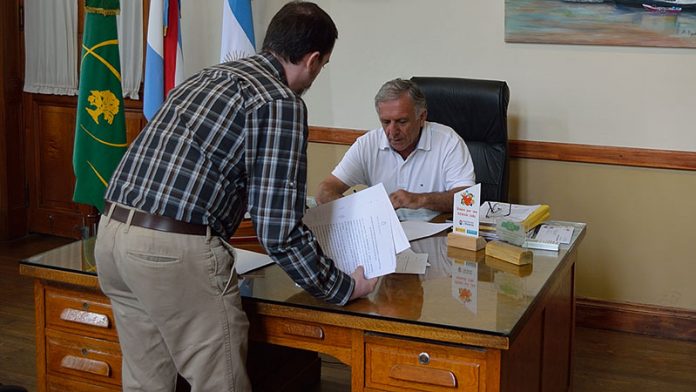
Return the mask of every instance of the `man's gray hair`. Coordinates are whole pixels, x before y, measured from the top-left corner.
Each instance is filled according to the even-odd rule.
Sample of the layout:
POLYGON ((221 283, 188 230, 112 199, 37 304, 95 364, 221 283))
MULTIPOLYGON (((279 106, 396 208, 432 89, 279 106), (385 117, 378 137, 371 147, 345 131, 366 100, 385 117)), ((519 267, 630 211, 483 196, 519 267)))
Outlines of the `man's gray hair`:
POLYGON ((413 81, 397 78, 384 83, 375 96, 375 109, 378 109, 378 104, 384 102, 396 100, 400 98, 404 93, 408 93, 414 104, 416 114, 419 115, 422 111, 427 109, 427 103, 424 95, 418 86, 413 81))

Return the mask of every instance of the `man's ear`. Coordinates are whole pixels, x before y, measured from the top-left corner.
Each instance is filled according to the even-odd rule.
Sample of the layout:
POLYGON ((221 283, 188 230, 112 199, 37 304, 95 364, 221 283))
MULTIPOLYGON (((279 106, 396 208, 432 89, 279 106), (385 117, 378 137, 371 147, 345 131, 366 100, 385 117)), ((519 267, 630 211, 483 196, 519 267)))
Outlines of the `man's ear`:
POLYGON ((421 126, 423 125, 427 118, 427 109, 423 109, 421 114, 420 115, 418 119, 419 122, 421 122, 421 126))
POLYGON ((321 63, 322 57, 319 51, 317 51, 306 54, 304 59, 303 59, 306 67, 310 68, 310 69, 314 67, 321 67, 321 63))

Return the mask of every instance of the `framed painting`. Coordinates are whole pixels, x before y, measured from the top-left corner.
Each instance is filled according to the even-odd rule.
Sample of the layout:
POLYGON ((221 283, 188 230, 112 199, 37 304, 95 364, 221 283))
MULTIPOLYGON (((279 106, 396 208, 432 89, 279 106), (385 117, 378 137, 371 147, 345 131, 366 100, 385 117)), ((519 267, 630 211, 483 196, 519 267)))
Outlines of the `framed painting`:
POLYGON ((505 42, 636 46, 690 48, 696 48, 696 0, 505 0, 505 42))

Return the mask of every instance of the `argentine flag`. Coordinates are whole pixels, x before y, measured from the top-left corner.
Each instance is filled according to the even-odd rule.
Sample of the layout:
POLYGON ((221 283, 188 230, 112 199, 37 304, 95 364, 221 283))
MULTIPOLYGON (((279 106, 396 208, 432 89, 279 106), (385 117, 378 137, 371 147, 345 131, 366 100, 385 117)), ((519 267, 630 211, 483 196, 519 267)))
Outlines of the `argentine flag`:
POLYGON ((226 62, 249 56, 255 54, 255 41, 253 27, 251 4, 251 0, 223 0, 223 9, 222 32, 220 62, 226 62))
POLYGON ((151 0, 148 21, 146 60, 144 83, 144 91, 143 112, 148 121, 152 119, 162 104, 168 93, 172 88, 183 81, 183 56, 181 43, 180 22, 180 5, 179 0, 151 0))

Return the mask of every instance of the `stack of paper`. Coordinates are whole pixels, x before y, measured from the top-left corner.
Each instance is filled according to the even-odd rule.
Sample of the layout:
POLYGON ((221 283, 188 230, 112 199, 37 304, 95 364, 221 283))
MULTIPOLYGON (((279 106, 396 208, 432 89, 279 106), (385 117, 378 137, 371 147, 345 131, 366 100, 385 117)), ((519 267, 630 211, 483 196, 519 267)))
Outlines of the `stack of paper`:
POLYGON ((307 210, 302 221, 311 229, 325 254, 333 259, 339 269, 350 274, 360 265, 364 267, 366 279, 396 272, 396 255, 410 247, 408 240, 393 208, 382 183, 322 205, 307 210))
POLYGON ((548 219, 550 216, 550 207, 544 204, 540 205, 523 205, 498 202, 486 202, 481 205, 479 217, 480 221, 479 227, 480 235, 489 240, 501 239, 497 231, 497 227, 502 226, 506 226, 506 222, 510 222, 510 228, 518 224, 521 235, 520 239, 524 240, 527 231, 531 230, 548 219))

